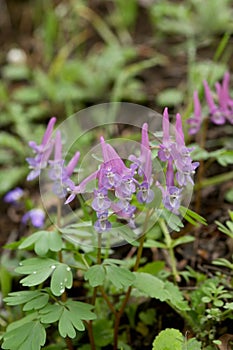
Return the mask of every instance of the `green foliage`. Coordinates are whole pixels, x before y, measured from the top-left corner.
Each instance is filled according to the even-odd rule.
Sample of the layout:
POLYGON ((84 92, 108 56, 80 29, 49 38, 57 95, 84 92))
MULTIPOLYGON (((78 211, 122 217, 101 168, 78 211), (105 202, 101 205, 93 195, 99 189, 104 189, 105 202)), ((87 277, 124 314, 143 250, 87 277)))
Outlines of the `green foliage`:
POLYGON ((190 209, 186 208, 182 206, 179 209, 180 212, 183 217, 190 223, 195 226, 198 226, 199 224, 203 225, 207 225, 206 219, 204 218, 200 215, 190 209))
POLYGON ((67 288, 71 289, 73 281, 73 277, 71 269, 67 264, 60 263, 55 260, 47 258, 31 258, 21 262, 19 267, 16 268, 16 272, 23 274, 30 274, 19 282, 24 286, 29 287, 39 285, 45 281, 52 274, 50 285, 52 293, 57 296, 62 295, 66 287, 67 288))
POLYGON ((134 272, 136 278, 133 283, 133 287, 134 287, 144 295, 148 297, 159 299, 161 301, 165 301, 169 303, 173 308, 180 310, 187 310, 189 309, 186 301, 184 301, 182 293, 179 290, 175 285, 168 281, 164 282, 155 276, 146 273, 138 272, 134 272))
POLYGON ((48 231, 42 230, 44 231, 38 231, 28 237, 20 244, 18 248, 21 249, 29 248, 34 245, 34 249, 37 255, 42 256, 46 255, 49 250, 56 252, 58 252, 62 247, 62 242, 61 235, 56 231, 48 231))
POLYGON ((85 327, 83 321, 92 320, 96 319, 96 315, 92 312, 93 306, 85 303, 73 301, 68 299, 65 303, 55 304, 49 304, 44 308, 40 312, 40 319, 42 323, 49 324, 58 321, 58 329, 61 336, 65 338, 67 336, 73 339, 76 335, 76 330, 80 331, 84 331, 85 327))
POLYGON ((90 267, 86 273, 85 274, 85 279, 88 280, 91 286, 94 287, 101 285, 104 283, 105 279, 109 281, 118 289, 129 287, 133 282, 135 278, 133 273, 127 269, 123 267, 114 265, 115 264, 107 264, 103 263, 102 265, 97 265, 90 267))
POLYGON ((155 339, 153 343, 153 347, 152 350, 170 350, 172 345, 172 349, 177 350, 201 350, 201 343, 199 342, 194 338, 192 338, 187 341, 184 338, 179 330, 171 328, 167 328, 159 333, 159 334, 155 339))
POLYGON ((17 350, 40 350, 45 343, 46 339, 46 332, 44 326, 37 320, 33 320, 26 322, 26 318, 21 320, 20 324, 13 323, 7 327, 7 331, 4 336, 4 341, 2 345, 2 349, 17 350))
POLYGON ((23 311, 36 310, 43 308, 48 302, 49 298, 49 295, 39 290, 34 290, 36 291, 25 291, 15 292, 9 293, 8 297, 4 298, 4 302, 8 305, 11 306, 15 306, 23 304, 25 304, 23 307, 23 311))
POLYGON ((172 348, 175 350, 182 350, 183 337, 180 331, 175 329, 164 329, 166 330, 160 332, 159 334, 155 339, 153 343, 153 350, 170 350, 172 345, 172 348))

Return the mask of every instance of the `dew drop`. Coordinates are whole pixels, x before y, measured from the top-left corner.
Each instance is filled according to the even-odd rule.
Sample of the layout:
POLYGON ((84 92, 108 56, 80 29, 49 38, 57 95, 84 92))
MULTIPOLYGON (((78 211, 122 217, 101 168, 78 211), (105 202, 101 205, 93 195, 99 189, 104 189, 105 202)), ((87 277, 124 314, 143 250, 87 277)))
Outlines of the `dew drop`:
POLYGON ((66 270, 69 271, 72 269, 69 267, 67 267, 66 270))
POLYGON ((65 284, 66 283, 68 279, 66 277, 64 280, 65 284))
POLYGON ((63 287, 63 282, 60 282, 60 286, 63 287))
POLYGON ((37 272, 38 271, 33 271, 33 274, 36 274, 37 272))
POLYGON ((23 264, 24 263, 20 262, 19 265, 22 266, 23 264))
POLYGON ((50 267, 51 269, 55 269, 57 267, 55 265, 51 265, 50 267))
POLYGON ((64 293, 65 289, 63 288, 61 288, 60 291, 61 294, 64 293))

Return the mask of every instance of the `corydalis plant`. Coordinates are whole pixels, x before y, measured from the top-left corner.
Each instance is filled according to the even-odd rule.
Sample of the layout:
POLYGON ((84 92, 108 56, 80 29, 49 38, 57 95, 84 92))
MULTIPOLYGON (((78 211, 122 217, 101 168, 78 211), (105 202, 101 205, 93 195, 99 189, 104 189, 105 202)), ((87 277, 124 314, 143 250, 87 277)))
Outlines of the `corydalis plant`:
POLYGON ((170 134, 170 126, 168 110, 166 107, 163 115, 163 138, 162 143, 159 147, 158 156, 161 161, 165 163, 166 185, 164 188, 158 181, 157 185, 161 190, 163 199, 163 203, 166 208, 175 214, 179 214, 179 210, 181 203, 183 190, 190 184, 194 186, 193 177, 196 169, 200 164, 197 162, 192 162, 191 151, 192 153, 193 148, 186 148, 182 126, 182 122, 180 114, 176 114, 175 137, 175 141, 170 134))
POLYGON ((103 137, 100 138, 100 142, 102 151, 103 162, 99 165, 99 169, 91 174, 77 186, 73 187, 72 193, 68 198, 66 202, 67 203, 74 199, 75 194, 83 193, 87 184, 95 178, 97 182, 97 188, 94 189, 94 198, 92 202, 92 207, 96 213, 97 220, 94 225, 97 232, 103 232, 111 229, 111 224, 108 219, 110 215, 115 215, 117 218, 126 220, 132 228, 135 226, 134 221, 134 215, 136 210, 136 206, 132 205, 133 196, 137 192, 137 200, 141 203, 150 203, 154 197, 154 193, 151 187, 153 182, 152 175, 152 157, 149 144, 148 131, 148 126, 145 122, 142 129, 141 151, 139 157, 132 155, 128 157, 131 162, 130 167, 127 167, 112 146, 106 143, 103 137))
MULTIPOLYGON (((208 109, 209 118, 212 123, 218 125, 222 125, 228 122, 233 125, 233 100, 230 95, 229 87, 230 79, 230 72, 225 72, 221 85, 218 81, 215 85, 215 91, 211 91, 211 90, 207 81, 203 81, 206 102, 208 109)), ((198 92, 194 91, 193 99, 194 105, 194 112, 193 116, 188 119, 187 122, 190 126, 189 130, 189 134, 193 135, 197 134, 205 117, 202 112, 200 101, 199 99, 198 92)))

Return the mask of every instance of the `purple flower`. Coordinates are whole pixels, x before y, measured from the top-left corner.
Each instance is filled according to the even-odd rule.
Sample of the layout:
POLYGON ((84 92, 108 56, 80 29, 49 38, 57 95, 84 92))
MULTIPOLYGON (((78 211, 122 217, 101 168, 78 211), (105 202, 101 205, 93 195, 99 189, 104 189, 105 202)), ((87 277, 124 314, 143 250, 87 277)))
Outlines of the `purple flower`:
POLYGON ((30 221, 32 225, 36 228, 40 228, 44 226, 45 216, 45 214, 43 210, 39 209, 32 209, 23 215, 22 219, 22 223, 25 224, 29 221, 30 221))
MULTIPOLYGON (((219 107, 215 104, 212 96, 211 91, 207 82, 208 81, 204 81, 203 83, 204 85, 205 95, 207 103, 209 108, 210 118, 213 123, 219 125, 221 125, 225 123, 225 118, 224 114, 219 107)), ((220 93, 220 91, 217 92, 220 93)))
POLYGON ((150 188, 151 185, 153 180, 152 179, 152 156, 149 142, 148 131, 148 124, 144 123, 142 127, 141 150, 139 158, 134 157, 136 156, 130 155, 129 159, 134 162, 131 166, 132 171, 136 170, 137 169, 139 176, 143 176, 143 183, 139 186, 139 190, 137 194, 137 198, 139 202, 144 203, 148 203, 152 201, 154 197, 154 193, 150 188))
POLYGON ((34 179, 40 175, 41 169, 44 169, 47 165, 48 161, 53 149, 53 141, 51 138, 55 122, 56 122, 56 117, 52 117, 49 122, 46 130, 43 137, 41 145, 37 145, 34 141, 30 141, 29 144, 35 154, 35 158, 26 158, 26 160, 29 164, 29 168, 33 170, 29 173, 26 180, 30 181, 34 179))
POLYGON ((158 152, 158 156, 160 160, 165 161, 166 161, 171 157, 172 149, 173 144, 170 139, 169 126, 169 119, 168 108, 166 108, 164 109, 163 118, 163 138, 162 143, 158 152))
POLYGON ((149 188, 149 184, 147 182, 143 182, 140 186, 137 195, 137 200, 141 203, 151 203, 154 198, 154 191, 149 188))
POLYGON ((166 189, 163 194, 163 203, 165 207, 173 213, 175 214, 179 214, 179 210, 181 203, 181 197, 182 189, 179 188, 175 186, 171 186, 166 189))
POLYGON ((110 231, 111 227, 112 227, 111 224, 108 220, 108 214, 107 212, 103 212, 99 213, 97 211, 97 216, 98 220, 94 223, 94 227, 95 229, 98 233, 102 233, 105 232, 110 231))
POLYGON ((201 106, 197 91, 194 91, 193 97, 194 105, 194 115, 187 120, 187 122, 190 126, 189 131, 188 130, 189 135, 193 135, 197 133, 200 129, 202 120, 202 115, 201 106))
POLYGON ((92 208, 97 212, 101 212, 105 211, 110 208, 111 204, 111 202, 109 198, 107 196, 107 190, 105 189, 101 189, 99 190, 94 190, 94 199, 92 203, 92 208))
POLYGON ((15 204, 16 203, 21 199, 24 194, 24 192, 20 187, 16 187, 16 188, 8 192, 4 197, 4 201, 7 203, 15 204))
POLYGON ((115 188, 115 195, 118 199, 119 198, 131 199, 132 195, 136 190, 136 186, 134 180, 132 176, 123 176, 121 180, 120 185, 115 188))
POLYGON ((166 173, 166 185, 164 189, 159 182, 156 183, 157 185, 160 189, 162 193, 162 201, 165 207, 166 208, 175 214, 179 214, 179 210, 181 202, 182 196, 181 198, 182 190, 182 189, 175 186, 174 185, 174 172, 173 167, 172 160, 169 160, 166 173))
POLYGON ((54 156, 54 160, 50 160, 49 162, 50 166, 49 176, 52 181, 53 179, 53 191, 59 198, 63 198, 66 196, 67 192, 67 188, 71 186, 72 182, 70 178, 78 161, 80 156, 80 152, 76 152, 75 154, 67 166, 66 168, 64 164, 65 162, 62 158, 62 146, 61 135, 60 131, 57 131, 55 139, 54 156))
POLYGON ((190 161, 182 164, 181 165, 178 169, 176 176, 177 181, 180 186, 184 186, 188 184, 186 183, 192 183, 190 184, 194 185, 193 178, 196 169, 199 165, 199 162, 193 162, 193 164, 191 160, 190 161))

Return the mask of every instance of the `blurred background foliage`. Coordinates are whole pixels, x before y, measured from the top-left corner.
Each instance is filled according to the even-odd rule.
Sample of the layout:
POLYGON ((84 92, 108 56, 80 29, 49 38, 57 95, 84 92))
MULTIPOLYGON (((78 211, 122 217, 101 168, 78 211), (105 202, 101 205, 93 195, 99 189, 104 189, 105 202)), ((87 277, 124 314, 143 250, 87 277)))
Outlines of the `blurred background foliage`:
POLYGON ((0 0, 0 73, 1 77, 0 86, 0 167, 0 194, 2 195, 14 186, 24 182, 27 169, 24 159, 27 153, 27 142, 32 139, 39 141, 49 118, 55 114, 60 122, 72 114, 88 106, 104 102, 125 101, 142 104, 161 112, 164 106, 169 106, 173 112, 180 111, 187 118, 192 110, 192 94, 194 89, 202 90, 202 80, 207 77, 212 85, 222 77, 226 69, 231 69, 232 61, 233 0, 189 0, 185 1, 159 0, 10 0, 0 0))

